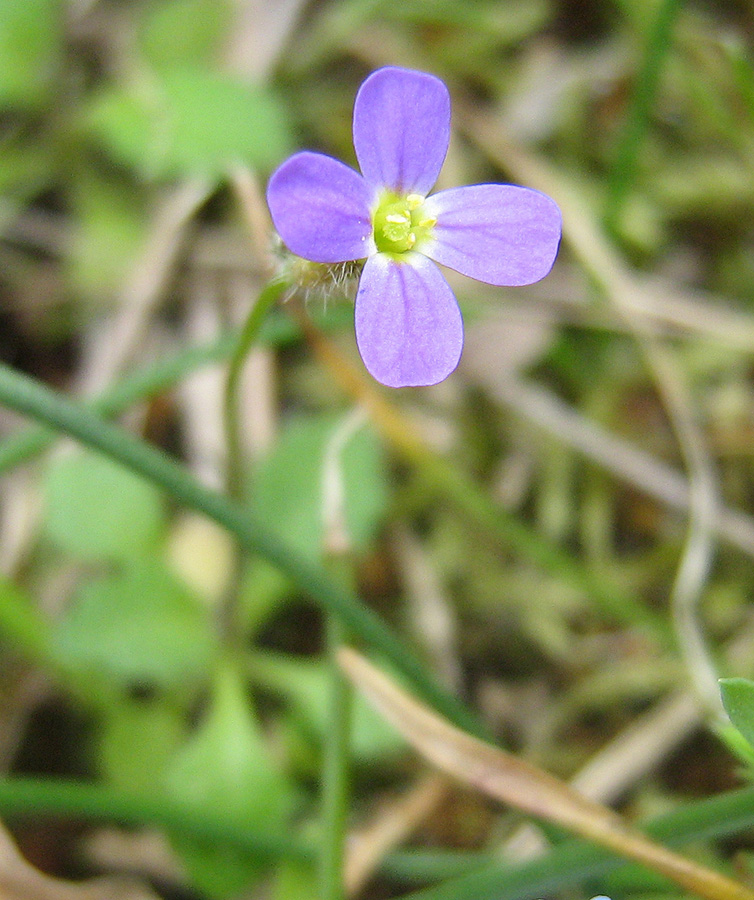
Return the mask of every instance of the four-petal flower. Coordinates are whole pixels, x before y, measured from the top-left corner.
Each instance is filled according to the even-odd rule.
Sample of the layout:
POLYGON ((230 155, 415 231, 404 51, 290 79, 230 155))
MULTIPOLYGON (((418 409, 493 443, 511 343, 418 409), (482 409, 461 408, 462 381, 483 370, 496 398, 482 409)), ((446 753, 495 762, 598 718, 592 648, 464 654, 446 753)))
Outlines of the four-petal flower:
POLYGON ((502 286, 528 285, 546 276, 555 260, 561 233, 561 215, 554 201, 536 190, 505 184, 482 184, 446 190, 426 197, 435 183, 447 153, 450 129, 450 97, 443 82, 430 74, 388 66, 372 73, 362 84, 355 101, 353 121, 354 147, 362 174, 328 156, 307 151, 294 154, 270 178, 267 195, 272 218, 283 241, 293 253, 317 263, 337 263, 366 258, 356 298, 355 321, 357 343, 367 369, 379 382, 394 387, 437 384, 449 375, 458 364, 463 346, 463 321, 453 293, 434 261, 480 281, 502 286))

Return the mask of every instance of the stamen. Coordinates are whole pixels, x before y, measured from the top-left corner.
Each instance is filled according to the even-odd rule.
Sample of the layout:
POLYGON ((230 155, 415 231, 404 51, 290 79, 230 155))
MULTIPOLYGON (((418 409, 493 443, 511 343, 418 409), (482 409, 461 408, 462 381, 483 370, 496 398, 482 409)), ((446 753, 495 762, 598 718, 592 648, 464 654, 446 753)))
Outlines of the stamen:
POLYGON ((435 224, 435 220, 427 216, 422 209, 425 198, 421 195, 414 193, 403 197, 386 192, 380 200, 373 214, 374 238, 378 251, 398 255, 414 249, 428 236, 429 229, 435 224))

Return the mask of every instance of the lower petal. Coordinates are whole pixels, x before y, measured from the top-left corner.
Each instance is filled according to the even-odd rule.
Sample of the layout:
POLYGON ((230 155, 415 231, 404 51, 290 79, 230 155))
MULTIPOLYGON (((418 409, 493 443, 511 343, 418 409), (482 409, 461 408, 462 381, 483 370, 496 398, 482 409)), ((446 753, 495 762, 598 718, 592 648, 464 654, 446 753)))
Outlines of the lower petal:
POLYGON ((422 212, 436 219, 437 223, 432 230, 432 237, 422 242, 421 251, 440 263, 479 281, 502 286, 516 286, 534 283, 548 274, 556 257, 561 235, 561 215, 557 204, 549 197, 535 190, 511 185, 483 184, 445 190, 426 199, 422 212))
POLYGON ((375 379, 389 387, 424 386, 437 384, 453 372, 459 361, 463 344, 463 325, 460 311, 452 291, 441 273, 429 259, 417 253, 408 253, 400 262, 384 254, 376 254, 368 259, 363 270, 356 300, 355 321, 357 343, 365 366, 375 379))

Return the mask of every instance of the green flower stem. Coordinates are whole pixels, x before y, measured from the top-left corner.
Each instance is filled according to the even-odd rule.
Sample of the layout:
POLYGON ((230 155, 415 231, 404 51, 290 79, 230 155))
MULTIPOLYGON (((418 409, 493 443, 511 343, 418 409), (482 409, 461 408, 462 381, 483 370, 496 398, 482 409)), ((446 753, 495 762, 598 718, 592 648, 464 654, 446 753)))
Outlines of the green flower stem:
MULTIPOLYGON (((351 738, 353 690, 339 663, 340 650, 351 637, 341 620, 329 613, 326 622, 326 644, 329 681, 329 724, 322 754, 320 892, 321 900, 345 900, 345 864, 350 788, 351 738)), ((349 527, 344 478, 344 451, 366 420, 364 410, 358 407, 344 417, 331 434, 324 451, 320 468, 320 515, 323 527, 322 547, 326 569, 333 582, 350 592, 355 591, 356 573, 352 539, 349 527)))
MULTIPOLYGON (((328 615, 326 621, 327 658, 330 675, 330 721, 323 749, 320 879, 320 895, 323 900, 344 900, 344 867, 347 830, 347 818, 350 795, 350 746, 352 699, 352 689, 337 663, 337 651, 347 638, 346 630, 336 616, 328 615)), ((351 589, 353 581, 353 567, 348 553, 328 558, 327 567, 333 581, 351 589)))
POLYGON ((244 457, 241 436, 242 431, 240 422, 239 395, 240 380, 244 365, 251 350, 258 340, 262 326, 269 312, 285 291, 292 286, 287 278, 273 278, 262 290, 252 307, 236 342, 230 360, 225 386, 223 410, 227 457, 226 489, 230 498, 239 502, 243 499, 244 469, 244 457))
MULTIPOLYGON (((223 397, 223 421, 225 437, 226 461, 225 483, 227 496, 235 503, 244 504, 246 497, 246 461, 242 438, 243 434, 239 394, 243 370, 249 354, 259 339, 262 327, 274 305, 291 284, 286 278, 273 278, 264 287, 253 304, 234 345, 229 361, 223 397)), ((230 646, 240 646, 243 634, 239 604, 246 555, 237 546, 234 556, 231 575, 221 604, 219 626, 222 639, 230 646)))
POLYGON ((322 570, 290 551, 279 539, 260 524, 247 512, 218 493, 204 487, 181 466, 164 453, 103 420, 90 410, 75 403, 6 365, 0 363, 0 402, 76 439, 85 445, 103 453, 161 487, 177 501, 215 521, 234 535, 245 551, 258 554, 275 565, 327 611, 341 618, 350 631, 384 656, 409 679, 418 694, 460 728, 489 739, 485 729, 469 709, 439 686, 416 657, 386 625, 352 593, 335 585, 322 570))
POLYGON ((614 164, 609 175, 605 216, 605 223, 609 229, 614 230, 624 202, 634 180, 640 146, 647 130, 651 108, 656 92, 662 67, 671 47, 671 31, 684 0, 661 0, 654 22, 651 26, 623 130, 619 142, 614 164))
MULTIPOLYGON (((224 821, 215 814, 191 809, 168 798, 131 795, 93 784, 60 780, 13 777, 0 780, 0 816, 15 821, 43 816, 66 817, 162 827, 175 833, 241 849, 271 861, 285 857, 309 862, 315 858, 314 846, 286 835, 256 832, 224 821)), ((604 850, 577 840, 568 840, 534 861, 518 865, 504 864, 490 855, 435 851, 415 851, 392 853, 381 865, 382 872, 413 883, 444 880, 442 884, 408 895, 414 900, 528 900, 617 870, 640 871, 604 850)), ((648 835, 673 847, 733 835, 754 826, 754 787, 748 787, 683 806, 640 825, 648 835)))

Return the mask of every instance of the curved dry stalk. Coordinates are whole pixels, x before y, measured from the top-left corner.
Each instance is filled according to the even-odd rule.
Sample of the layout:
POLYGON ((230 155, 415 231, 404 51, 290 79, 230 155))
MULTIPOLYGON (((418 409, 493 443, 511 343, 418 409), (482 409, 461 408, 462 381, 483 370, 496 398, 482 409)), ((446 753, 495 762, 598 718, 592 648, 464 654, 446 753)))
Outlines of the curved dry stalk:
POLYGON ((321 470, 321 517, 324 529, 323 549, 326 555, 345 555, 352 551, 352 541, 346 520, 345 487, 343 477, 343 453, 350 440, 366 422, 366 413, 363 407, 357 405, 341 421, 330 437, 325 447, 321 470))
MULTIPOLYGON (((689 518, 686 542, 671 593, 671 602, 676 629, 690 677, 708 712, 715 718, 723 716, 715 669, 697 615, 697 606, 707 580, 714 553, 718 502, 717 477, 700 428, 696 420, 687 386, 671 354, 657 339, 638 298, 647 299, 648 285, 634 276, 603 236, 574 189, 544 163, 528 155, 505 137, 505 130, 496 116, 478 111, 467 103, 461 103, 458 118, 468 135, 494 160, 524 183, 531 184, 557 200, 563 214, 563 234, 585 271, 589 273, 632 332, 652 374, 679 444, 688 472, 689 494, 689 518)), ((653 294, 657 308, 662 308, 665 296, 657 289, 653 294)))
POLYGON ((754 893, 745 886, 681 856, 633 830, 613 811, 583 796, 562 781, 529 763, 457 729, 400 688, 382 672, 351 648, 342 648, 338 655, 340 664, 353 683, 410 744, 435 766, 486 794, 527 813, 561 826, 628 859, 638 862, 672 880, 706 900, 754 900, 754 893))

